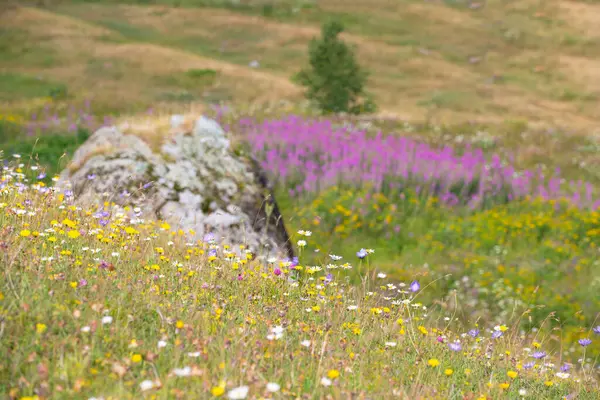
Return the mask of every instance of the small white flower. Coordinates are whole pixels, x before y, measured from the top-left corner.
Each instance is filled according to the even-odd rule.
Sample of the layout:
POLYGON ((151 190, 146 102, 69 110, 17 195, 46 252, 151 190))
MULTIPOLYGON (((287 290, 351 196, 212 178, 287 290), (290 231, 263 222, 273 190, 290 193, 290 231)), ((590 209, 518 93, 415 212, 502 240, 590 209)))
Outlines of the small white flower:
POLYGON ((113 322, 113 317, 111 316, 104 316, 101 321, 103 325, 110 324, 113 322))
POLYGON ((85 333, 89 333, 91 329, 89 326, 85 326, 80 329, 81 331, 81 332, 85 333))
POLYGON ((145 391, 150 390, 154 387, 154 382, 150 380, 144 380, 144 381, 140 383, 140 387, 141 391, 145 391))
POLYGON ((518 393, 519 393, 519 395, 523 397, 527 395, 527 393, 526 389, 520 389, 518 393))
POLYGON ((267 337, 268 340, 278 340, 282 338, 283 336, 284 328, 281 326, 277 326, 273 328, 271 328, 271 334, 268 334, 267 337))
POLYGON ((280 389, 280 385, 277 383, 273 382, 269 382, 266 386, 267 391, 273 393, 278 392, 280 389))
POLYGON ((386 342, 385 345, 387 347, 396 347, 397 343, 395 342, 386 342))
POLYGON ((201 354, 201 352, 188 352, 187 354, 189 357, 198 358, 201 354))
POLYGON ((113 257, 119 257, 120 254, 117 252, 112 252, 111 255, 113 257))
POLYGON ((333 383, 332 382, 329 378, 325 377, 323 377, 320 382, 323 386, 329 386, 333 383))
POLYGON ((228 394, 228 398, 232 400, 241 400, 246 398, 248 394, 249 389, 248 386, 240 386, 229 391, 228 394))
POLYGON ((346 308, 351 311, 353 310, 357 310, 358 308, 358 306, 354 305, 350 305, 346 308))
POLYGON ((305 247, 307 243, 305 240, 299 240, 297 243, 298 247, 305 247))
POLYGON ((311 341, 309 340, 303 340, 300 344, 305 347, 310 347, 311 343, 311 341))
POLYGON ((186 367, 178 369, 179 368, 175 368, 173 371, 174 374, 179 377, 187 377, 191 375, 191 368, 188 366, 186 366, 186 367))
POLYGON ((388 276, 384 273, 378 273, 377 277, 382 279, 387 277, 388 276))
POLYGON ((159 340, 157 346, 159 349, 162 348, 166 347, 167 346, 167 342, 163 340, 159 340))
POLYGON ((570 373, 562 372, 558 372, 557 371, 556 376, 562 379, 568 379, 570 377, 570 373))

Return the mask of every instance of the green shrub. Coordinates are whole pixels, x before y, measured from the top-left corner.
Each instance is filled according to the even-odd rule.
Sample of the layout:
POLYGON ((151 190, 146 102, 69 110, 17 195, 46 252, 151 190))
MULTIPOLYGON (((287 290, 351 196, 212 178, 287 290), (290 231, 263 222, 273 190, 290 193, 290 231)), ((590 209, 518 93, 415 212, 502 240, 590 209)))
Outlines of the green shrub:
POLYGON ((373 101, 366 93, 364 88, 368 74, 357 63, 353 50, 337 36, 345 29, 340 22, 330 21, 323 25, 321 39, 313 38, 309 45, 309 61, 310 67, 299 72, 295 77, 298 82, 307 88, 306 96, 309 100, 314 101, 319 109, 324 113, 334 113, 345 112, 353 114, 375 111, 376 107, 373 101))

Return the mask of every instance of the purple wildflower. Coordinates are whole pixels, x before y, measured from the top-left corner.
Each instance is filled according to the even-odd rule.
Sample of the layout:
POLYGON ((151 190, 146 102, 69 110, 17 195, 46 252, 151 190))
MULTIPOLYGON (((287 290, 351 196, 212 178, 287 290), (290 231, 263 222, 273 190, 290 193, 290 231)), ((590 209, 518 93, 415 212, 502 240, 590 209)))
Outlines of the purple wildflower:
POLYGON ((479 335, 480 331, 479 329, 472 329, 468 331, 468 333, 471 337, 475 338, 479 335))
POLYGON ((420 285, 418 281, 414 281, 410 284, 410 288, 409 286, 411 292, 418 292, 416 291, 420 290, 420 285))
POLYGON ((94 180, 96 177, 96 175, 94 174, 88 174, 87 177, 88 180, 94 180))
POLYGON ((523 363, 523 368, 527 370, 532 369, 535 365, 536 363, 533 361, 529 361, 531 362, 528 362, 524 364, 523 363))
POLYGON ((104 227, 104 226, 108 225, 109 221, 106 219, 101 219, 99 222, 100 225, 104 227))
POLYGON ((37 177, 38 180, 42 180, 43 179, 47 176, 46 173, 42 172, 43 173, 40 173, 37 177))
POLYGON ((531 356, 537 359, 541 359, 547 356, 546 352, 540 351, 538 352, 534 352, 531 356))
POLYGON ((79 286, 87 286, 88 283, 86 279, 81 279, 79 282, 79 286))
POLYGON ((581 339, 577 342, 583 347, 585 347, 591 344, 592 342, 592 340, 588 338, 584 338, 582 339, 581 339))
POLYGON ((214 235, 215 234, 209 233, 203 236, 205 237, 203 238, 204 242, 213 242, 215 239, 214 235))
POLYGON ((283 273, 282 272, 280 268, 275 268, 273 272, 274 272, 274 275, 279 276, 283 273))
POLYGON ((449 343, 448 346, 450 350, 457 352, 462 350, 462 347, 460 343, 459 342, 455 342, 453 343, 449 343))
POLYGON ((102 211, 95 214, 96 219, 97 218, 104 218, 109 216, 111 214, 107 211, 102 211))
POLYGON ((594 333, 600 335, 600 325, 595 327, 594 326, 593 331, 594 333))
POLYGON ((494 339, 498 338, 502 336, 503 336, 503 332, 499 330, 498 331, 494 331, 491 336, 494 339))
POLYGON ((560 367, 560 371, 564 372, 568 372, 570 370, 571 366, 571 365, 566 363, 564 364, 560 367))
POLYGON ((364 259, 367 255, 366 249, 362 248, 356 254, 359 259, 364 259))

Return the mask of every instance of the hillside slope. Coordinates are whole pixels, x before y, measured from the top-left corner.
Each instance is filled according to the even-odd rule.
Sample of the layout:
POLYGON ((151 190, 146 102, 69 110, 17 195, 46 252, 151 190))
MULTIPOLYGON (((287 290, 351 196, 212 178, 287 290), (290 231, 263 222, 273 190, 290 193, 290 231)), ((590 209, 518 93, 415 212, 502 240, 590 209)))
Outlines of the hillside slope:
POLYGON ((433 119, 438 122, 481 121, 491 123, 517 119, 545 125, 560 125, 575 130, 592 130, 600 120, 598 74, 600 67, 600 4, 592 2, 556 1, 498 1, 476 2, 393 0, 351 1, 327 0, 311 3, 283 0, 267 8, 264 1, 247 1, 237 8, 226 1, 156 1, 154 6, 141 1, 106 1, 47 1, 44 8, 14 7, 1 13, 0 66, 0 101, 15 112, 26 109, 28 99, 48 94, 48 85, 62 87, 74 98, 93 97, 100 108, 109 111, 137 110, 150 106, 225 100, 241 103, 302 99, 301 90, 289 78, 306 63, 307 42, 319 32, 320 23, 333 16, 342 20, 347 26, 346 39, 356 47, 361 61, 372 73, 369 87, 381 107, 381 113, 411 120, 433 119), (212 4, 216 9, 193 5, 212 4), (23 89, 23 79, 32 81, 23 89))

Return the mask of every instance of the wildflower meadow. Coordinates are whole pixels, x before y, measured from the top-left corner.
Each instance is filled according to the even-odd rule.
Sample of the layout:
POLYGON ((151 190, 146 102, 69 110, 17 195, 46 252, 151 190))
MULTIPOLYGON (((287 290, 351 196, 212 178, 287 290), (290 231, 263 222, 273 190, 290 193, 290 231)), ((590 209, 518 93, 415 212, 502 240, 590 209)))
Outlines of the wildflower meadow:
MULTIPOLYGON (((276 195, 299 257, 292 259, 260 259, 243 246, 234 248, 207 235, 202 241, 162 221, 142 219, 138 208, 117 209, 109 200, 100 207, 89 208, 55 185, 57 167, 37 157, 35 147, 5 153, 0 189, 0 244, 3 263, 0 297, 0 393, 11 399, 265 398, 597 399, 599 395, 598 364, 600 334, 598 279, 599 214, 595 185, 564 180, 559 174, 521 171, 509 161, 476 149, 427 146, 395 132, 372 133, 331 121, 297 116, 229 119, 217 112, 241 147, 257 156, 275 183, 276 195)), ((76 149, 79 125, 72 129, 37 132, 35 138, 58 134, 76 149)), ((18 129, 29 129, 25 120, 12 122, 18 129)))

